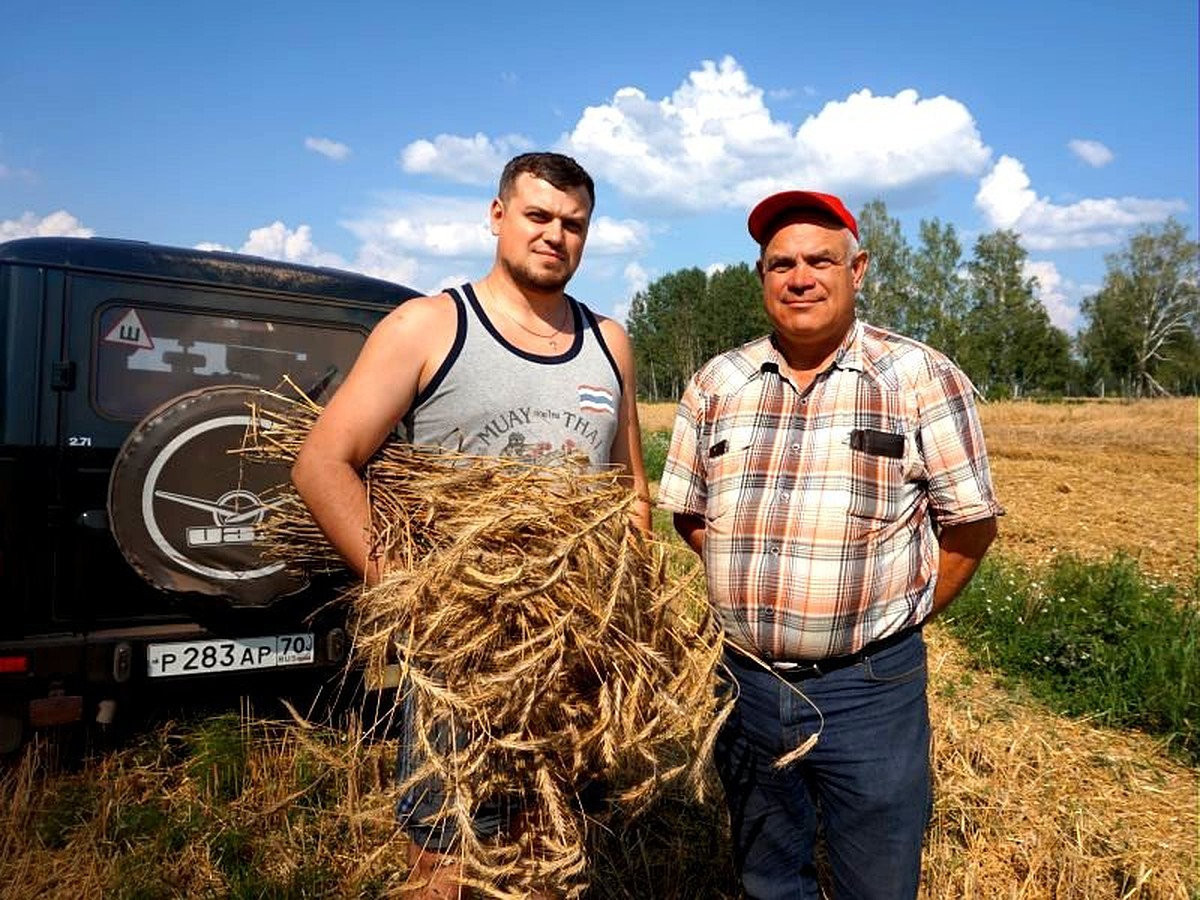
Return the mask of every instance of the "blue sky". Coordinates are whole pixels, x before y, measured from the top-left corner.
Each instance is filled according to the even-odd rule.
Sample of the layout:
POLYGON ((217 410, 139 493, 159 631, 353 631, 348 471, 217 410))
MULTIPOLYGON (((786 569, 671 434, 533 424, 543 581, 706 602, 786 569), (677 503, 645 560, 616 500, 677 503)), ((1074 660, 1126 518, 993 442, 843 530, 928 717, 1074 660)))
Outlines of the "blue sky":
POLYGON ((1101 284, 1105 259, 1133 230, 1174 217, 1197 232, 1197 5, 1195 0, 963 3, 616 2, 537 5, 408 2, 284 3, 22 3, 0 0, 0 240, 37 234, 81 234, 227 249, 367 272, 429 291, 485 273, 495 249, 484 220, 503 161, 525 149, 557 149, 575 156, 597 179, 598 200, 587 250, 570 292, 603 313, 623 317, 632 293, 656 277, 689 265, 706 268, 753 260, 755 249, 744 228, 747 209, 772 190, 799 187, 839 192, 854 211, 879 196, 915 243, 922 218, 955 224, 967 254, 977 235, 1004 226, 1020 231, 1053 322, 1074 331, 1079 301, 1101 284))

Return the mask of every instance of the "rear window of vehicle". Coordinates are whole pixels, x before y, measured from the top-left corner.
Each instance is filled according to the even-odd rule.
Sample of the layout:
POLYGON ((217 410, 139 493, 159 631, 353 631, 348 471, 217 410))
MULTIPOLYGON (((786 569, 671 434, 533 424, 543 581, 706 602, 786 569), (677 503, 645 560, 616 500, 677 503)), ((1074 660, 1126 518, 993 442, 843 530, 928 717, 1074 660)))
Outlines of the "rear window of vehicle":
POLYGON ((208 386, 232 384, 274 389, 282 388, 287 377, 315 400, 329 397, 345 377, 365 341, 365 333, 356 329, 247 317, 231 317, 143 305, 118 303, 107 306, 99 312, 92 380, 93 401, 100 412, 110 418, 138 420, 159 405, 184 392, 208 386))

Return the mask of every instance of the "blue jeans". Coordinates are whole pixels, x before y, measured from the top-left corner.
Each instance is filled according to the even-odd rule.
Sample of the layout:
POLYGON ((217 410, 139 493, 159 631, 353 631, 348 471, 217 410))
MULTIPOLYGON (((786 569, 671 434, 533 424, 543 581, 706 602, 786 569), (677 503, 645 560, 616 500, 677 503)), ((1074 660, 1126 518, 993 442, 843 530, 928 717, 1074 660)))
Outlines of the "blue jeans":
POLYGON ((730 650, 725 659, 740 691, 734 711, 718 739, 714 756, 729 806, 735 861, 750 900, 812 900, 819 897, 816 852, 819 831, 826 851, 832 895, 839 900, 873 900, 915 898, 918 890, 923 840, 932 809, 930 746, 925 645, 919 631, 856 664, 820 676, 787 680, 730 650), (819 729, 821 735, 808 754, 784 770, 773 768, 773 763, 819 729), (824 725, 808 700, 822 712, 824 725))
MULTIPOLYGON (((446 854, 455 848, 458 835, 457 821, 443 812, 448 797, 441 782, 437 777, 429 777, 410 787, 396 803, 397 819, 414 844, 427 851, 446 854)), ((410 687, 406 687, 401 700, 402 729, 396 764, 396 783, 402 783, 417 771, 424 759, 415 730, 415 695, 410 687)), ((478 804, 471 822, 480 838, 493 837, 510 825, 513 811, 508 803, 493 798, 478 804)), ((437 734, 434 739, 434 746, 449 747, 449 735, 437 734)))

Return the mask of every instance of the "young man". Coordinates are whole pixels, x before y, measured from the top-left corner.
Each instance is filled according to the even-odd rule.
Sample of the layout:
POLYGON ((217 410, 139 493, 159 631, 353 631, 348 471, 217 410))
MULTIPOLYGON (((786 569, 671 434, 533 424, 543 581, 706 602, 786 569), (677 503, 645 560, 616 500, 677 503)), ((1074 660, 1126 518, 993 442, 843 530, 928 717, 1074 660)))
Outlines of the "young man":
MULTIPOLYGON (((356 363, 308 435, 292 469, 293 482, 321 529, 346 561, 371 584, 379 579, 384 561, 369 557, 368 500, 360 469, 394 429, 414 444, 440 446, 476 455, 512 455, 547 464, 562 455, 584 452, 594 467, 616 466, 640 499, 634 515, 641 527, 650 528, 648 495, 641 454, 632 348, 624 329, 614 320, 599 316, 564 292, 582 257, 595 198, 593 180, 573 159, 554 153, 526 153, 511 160, 504 169, 488 216, 496 243, 495 263, 484 278, 438 295, 409 300, 387 316, 371 333, 356 363)), ((459 896, 454 867, 445 865, 455 837, 451 829, 425 826, 421 821, 442 806, 436 785, 402 799, 400 812, 412 838, 412 862, 429 898, 459 896)), ((510 826, 499 810, 487 808, 475 824, 483 834, 510 826)), ((399 770, 410 771, 411 761, 402 748, 399 770)))
POLYGON ((694 375, 681 400, 657 503, 675 513, 676 529, 705 562, 710 600, 725 625, 729 671, 738 684, 737 702, 714 752, 730 809, 736 863, 750 899, 818 898, 814 848, 820 823, 836 897, 843 898, 911 898, 917 895, 923 837, 932 803, 923 623, 951 602, 971 578, 996 532, 996 503, 969 381, 947 358, 920 343, 857 321, 854 302, 869 265, 853 217, 838 198, 817 192, 791 191, 767 197, 750 212, 749 232, 761 248, 757 266, 772 334, 712 359, 694 375), (788 753, 798 760, 776 766, 788 753))

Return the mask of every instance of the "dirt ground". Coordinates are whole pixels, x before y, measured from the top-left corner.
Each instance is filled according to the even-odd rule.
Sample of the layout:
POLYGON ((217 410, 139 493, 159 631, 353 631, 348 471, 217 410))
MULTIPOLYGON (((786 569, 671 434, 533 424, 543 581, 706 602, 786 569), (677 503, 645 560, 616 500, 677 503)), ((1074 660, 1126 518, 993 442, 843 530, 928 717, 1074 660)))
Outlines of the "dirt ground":
MULTIPOLYGON (((1006 511, 994 551, 1041 563, 1060 552, 1072 552, 1087 558, 1107 558, 1119 550, 1136 558, 1146 570, 1167 581, 1186 584, 1196 577, 1198 529, 1198 426, 1200 403, 1193 398, 1128 402, 1031 403, 1010 402, 981 405, 980 412, 997 492, 1006 511)), ((638 410, 644 431, 671 429, 674 412, 673 404, 642 405, 638 410)))

